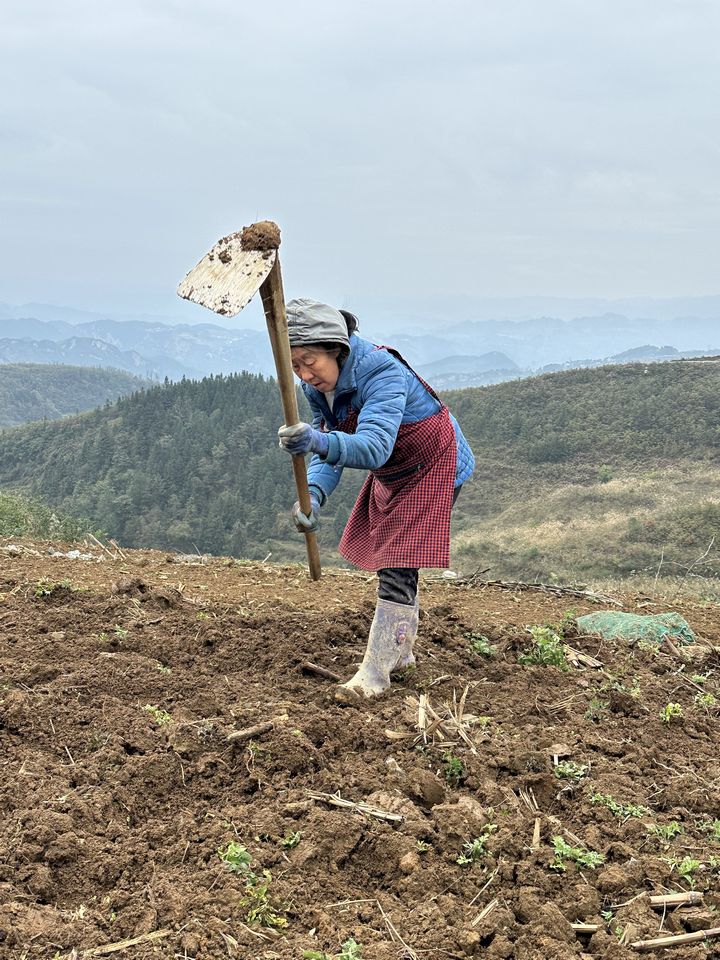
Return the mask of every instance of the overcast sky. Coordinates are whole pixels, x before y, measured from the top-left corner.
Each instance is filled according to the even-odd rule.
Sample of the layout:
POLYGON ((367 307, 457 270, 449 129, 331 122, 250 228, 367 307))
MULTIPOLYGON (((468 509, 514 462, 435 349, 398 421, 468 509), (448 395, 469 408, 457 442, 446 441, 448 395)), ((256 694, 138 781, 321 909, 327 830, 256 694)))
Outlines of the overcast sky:
POLYGON ((275 218, 283 229, 282 259, 288 297, 305 295, 346 306, 375 299, 422 304, 424 298, 544 295, 570 298, 720 294, 720 4, 715 0, 429 0, 122 0, 25 0, 0 5, 0 302, 42 301, 97 310, 172 313, 194 321, 212 318, 174 298, 176 283, 217 238, 258 218, 275 218))

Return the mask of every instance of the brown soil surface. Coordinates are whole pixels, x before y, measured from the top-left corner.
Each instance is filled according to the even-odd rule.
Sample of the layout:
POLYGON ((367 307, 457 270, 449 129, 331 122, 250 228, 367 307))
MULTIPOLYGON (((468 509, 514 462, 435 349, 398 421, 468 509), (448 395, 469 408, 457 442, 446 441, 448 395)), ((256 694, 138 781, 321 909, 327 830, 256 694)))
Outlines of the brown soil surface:
MULTIPOLYGON (((133 958, 301 958, 306 950, 335 959, 352 937, 365 960, 486 957, 553 960, 636 957, 627 942, 720 927, 720 836, 718 713, 694 700, 703 691, 720 696, 720 607, 689 600, 669 606, 646 597, 625 597, 625 609, 647 613, 678 609, 705 641, 687 649, 687 664, 669 652, 570 636, 571 644, 603 665, 567 670, 519 663, 530 642, 526 627, 597 609, 587 602, 537 593, 423 583, 417 668, 377 701, 343 708, 334 702, 332 682, 298 669, 306 659, 348 677, 362 654, 374 604, 373 578, 334 570, 312 585, 302 569, 218 560, 191 564, 161 553, 134 551, 100 562, 47 555, 48 545, 23 542, 9 552, 5 543, 0 564, 0 958, 44 960, 112 955, 133 958), (602 866, 553 870, 553 836, 603 854, 602 866), (390 822, 309 797, 311 791, 366 802, 403 819, 390 822), (704 894, 696 906, 653 910, 647 895, 691 889, 704 894), (232 843, 243 844, 252 859, 246 870, 231 871, 218 854, 232 843), (253 918, 266 882, 269 910, 288 922, 279 934, 253 918), (278 718, 275 728, 248 742, 227 740, 233 731, 278 718), (417 727, 422 694, 443 722, 425 736, 417 727), (581 780, 558 778, 553 757, 585 766, 581 780), (471 651, 468 635, 485 634, 496 648, 491 659, 471 651), (465 843, 484 838, 477 861, 459 865, 465 843), (670 702, 682 705, 683 717, 663 723, 659 711, 670 702), (665 838, 647 828, 675 822, 683 832, 665 838), (596 795, 639 808, 616 815, 596 795), (466 691, 464 729, 452 720, 466 691), (600 925, 592 935, 571 928, 577 921, 600 925), (95 949, 136 938, 138 942, 112 952, 95 949), (256 876, 248 903, 248 869, 256 876)), ((719 939, 648 953, 678 959, 718 957, 719 939)))
POLYGON ((260 251, 275 250, 279 248, 281 239, 280 230, 277 224, 271 221, 260 221, 244 228, 241 232, 241 243, 242 249, 260 251))

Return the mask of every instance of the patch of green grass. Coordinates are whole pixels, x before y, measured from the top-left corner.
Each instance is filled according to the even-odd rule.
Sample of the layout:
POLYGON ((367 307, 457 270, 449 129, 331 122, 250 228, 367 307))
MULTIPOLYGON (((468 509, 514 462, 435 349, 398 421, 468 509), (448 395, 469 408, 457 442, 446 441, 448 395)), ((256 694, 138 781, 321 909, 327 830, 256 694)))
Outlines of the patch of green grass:
POLYGON ((474 632, 470 632, 465 634, 469 647, 472 652, 484 657, 489 658, 494 656, 496 652, 495 648, 491 643, 488 637, 483 634, 474 632))
POLYGON ((608 702, 597 698, 592 698, 584 715, 585 719, 595 723, 600 723, 607 716, 608 702))
POLYGON ((482 829, 480 836, 464 844, 461 853, 456 860, 457 865, 465 866, 480 861, 485 858, 486 850, 486 844, 489 836, 497 830, 497 824, 486 824, 482 829))
POLYGON ((462 782, 465 776, 465 770, 461 759, 456 756, 449 751, 447 751, 442 755, 445 779, 452 786, 457 786, 462 782))
POLYGON ((552 841, 555 854, 555 858, 549 869, 565 872, 567 868, 567 860, 576 863, 578 867, 584 867, 595 869, 604 863, 604 855, 584 847, 574 847, 569 844, 560 836, 554 836, 552 841))
POLYGON ((172 722, 172 717, 170 713, 155 705, 146 704, 142 709, 150 714, 158 725, 163 725, 172 722))
POLYGON ((39 599, 51 596, 55 593, 63 590, 72 591, 74 590, 72 582, 68 579, 64 579, 60 581, 54 581, 48 578, 41 578, 34 586, 33 592, 35 597, 39 599))
POLYGON ((520 655, 517 662, 523 665, 538 665, 553 666, 565 672, 569 669, 565 653, 565 645, 561 636, 551 628, 547 627, 534 626, 529 628, 529 632, 532 639, 532 647, 529 653, 520 655))
POLYGON ((651 814, 651 812, 649 808, 639 804, 629 803, 623 803, 618 801, 610 795, 595 793, 590 798, 591 804, 599 804, 604 806, 614 815, 619 818, 627 819, 632 817, 637 818, 651 814))
POLYGON ((572 761, 560 761, 554 768, 555 776, 561 779, 570 779, 579 780, 586 776, 588 770, 588 766, 583 764, 579 764, 572 761))
POLYGON ((647 825, 646 829, 650 834, 654 836, 662 843, 667 846, 674 838, 684 832, 682 825, 676 821, 672 821, 667 825, 653 824, 647 825))

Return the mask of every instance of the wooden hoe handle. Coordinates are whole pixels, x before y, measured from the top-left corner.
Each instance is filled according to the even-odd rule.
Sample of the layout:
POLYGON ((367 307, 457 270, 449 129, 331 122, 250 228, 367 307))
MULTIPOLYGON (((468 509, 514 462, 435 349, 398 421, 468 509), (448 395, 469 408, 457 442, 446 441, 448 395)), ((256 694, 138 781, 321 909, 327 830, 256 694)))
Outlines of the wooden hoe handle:
MULTIPOLYGON (((279 258, 276 254, 275 264, 261 286, 260 290, 278 378, 285 421, 286 426, 293 426, 299 422, 299 416, 295 384, 293 376, 282 280, 279 258)), ((307 515, 312 511, 304 455, 293 455, 292 462, 300 509, 307 515)), ((321 564, 315 532, 305 532, 310 579, 317 581, 321 576, 321 564)))

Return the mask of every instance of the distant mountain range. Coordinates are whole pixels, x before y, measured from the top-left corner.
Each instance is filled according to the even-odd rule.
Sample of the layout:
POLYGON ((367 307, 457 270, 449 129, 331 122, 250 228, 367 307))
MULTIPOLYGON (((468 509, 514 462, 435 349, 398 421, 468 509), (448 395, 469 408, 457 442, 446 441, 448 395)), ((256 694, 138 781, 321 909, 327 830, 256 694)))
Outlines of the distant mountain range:
MULTIPOLYGON (((434 329, 422 329, 418 324, 412 332, 391 327, 380 332, 375 318, 365 324, 361 316, 361 331, 377 342, 394 346, 439 389, 484 385, 529 376, 535 373, 612 363, 640 362, 720 352, 720 298, 707 298, 706 308, 719 301, 717 315, 675 318, 645 319, 610 313, 567 320, 549 317, 521 320, 470 320, 434 329)), ((54 363, 110 367, 153 379, 194 379, 211 374, 227 374, 244 370, 252 373, 273 374, 274 368, 268 338, 263 330, 232 328, 213 323, 171 324, 152 319, 126 320, 99 318, 70 323, 68 308, 59 309, 63 319, 50 319, 51 306, 37 305, 44 318, 6 316, 10 308, 0 305, 0 363, 17 362, 54 363)))

